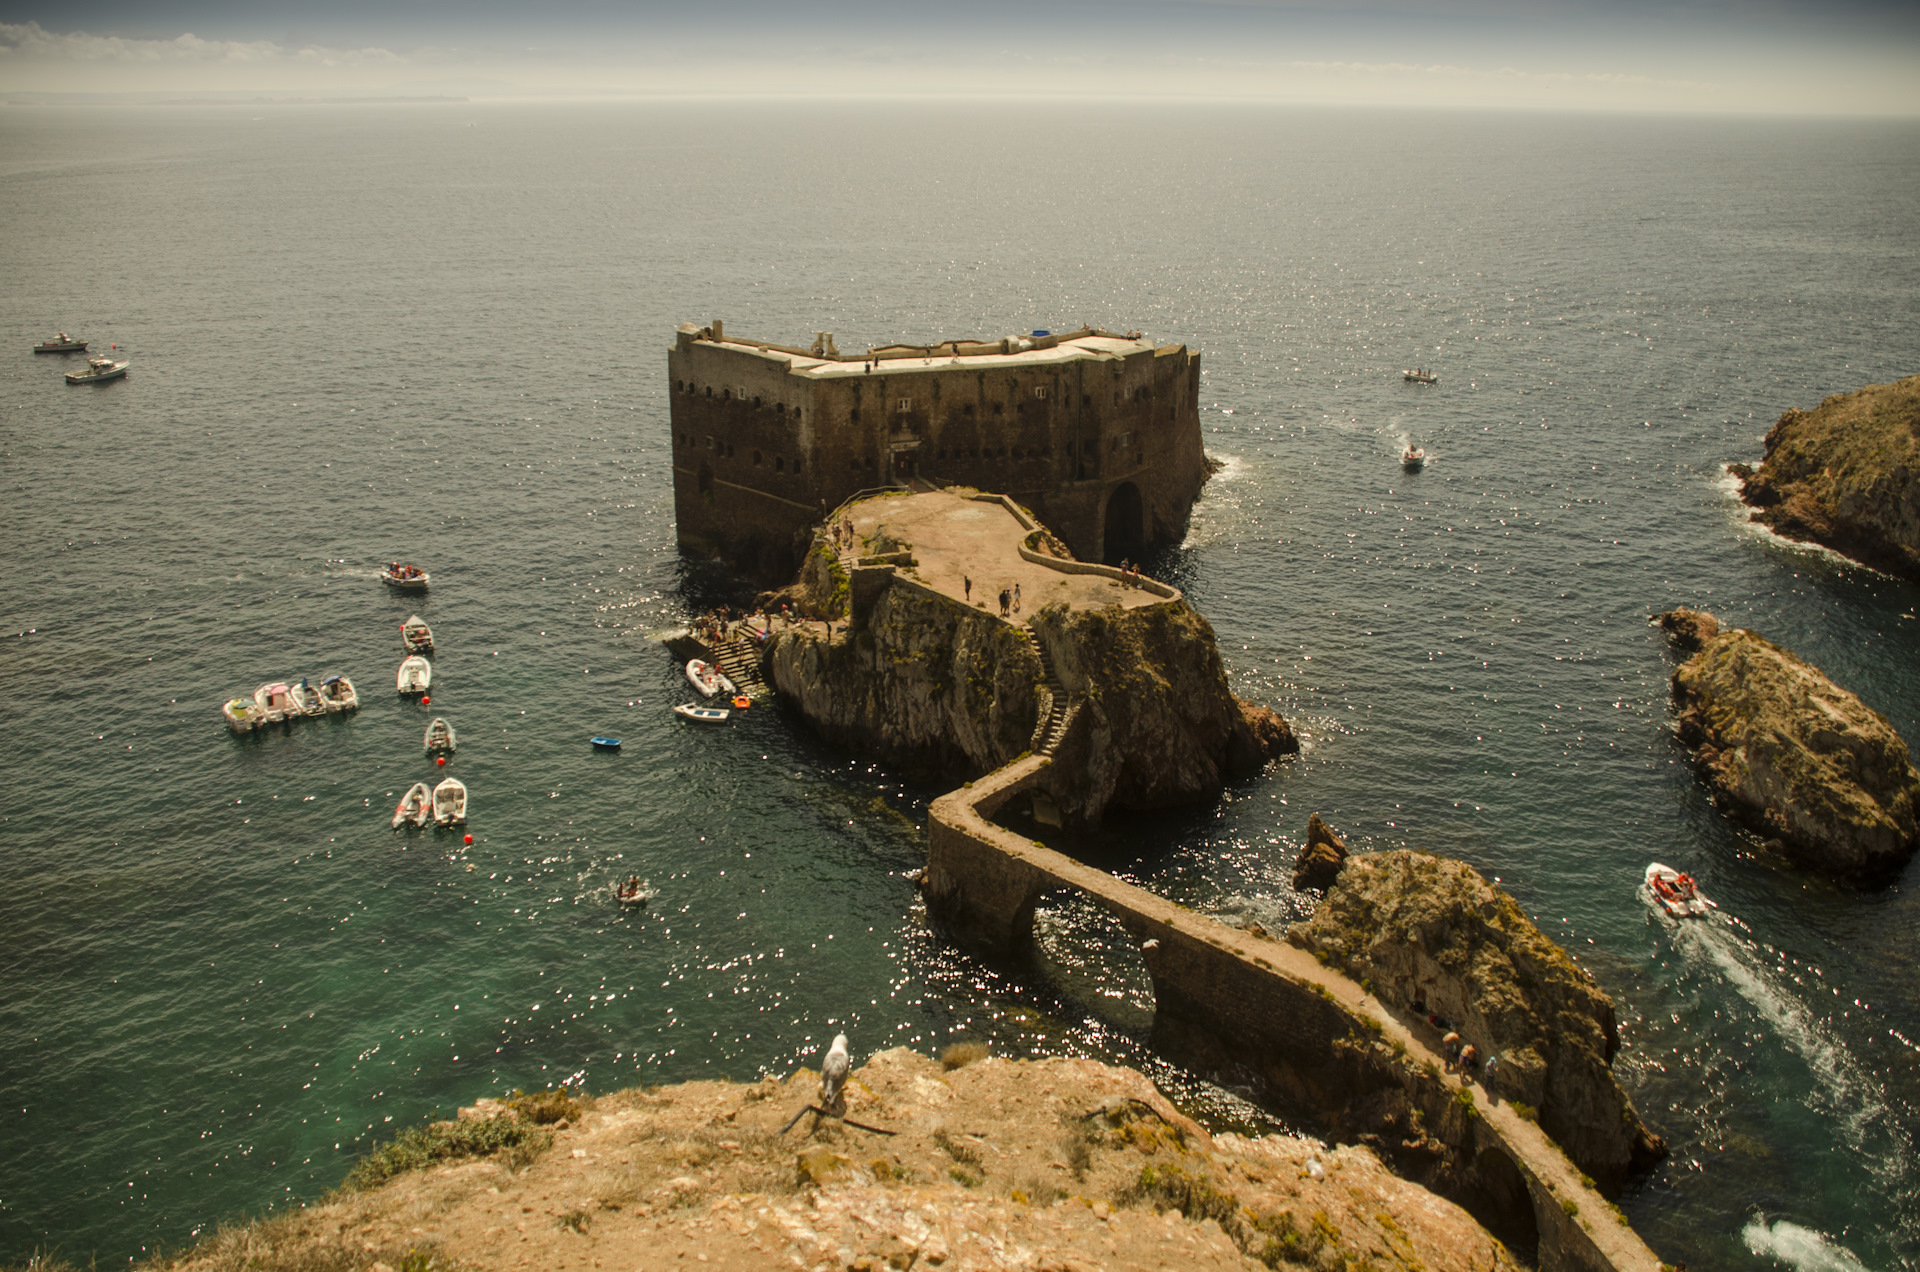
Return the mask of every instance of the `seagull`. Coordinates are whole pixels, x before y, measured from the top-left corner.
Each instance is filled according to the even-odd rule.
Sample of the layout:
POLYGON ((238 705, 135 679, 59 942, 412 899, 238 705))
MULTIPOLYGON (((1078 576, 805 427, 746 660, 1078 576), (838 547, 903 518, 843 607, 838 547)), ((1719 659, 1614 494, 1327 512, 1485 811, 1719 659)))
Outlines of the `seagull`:
POLYGON ((828 1108, 836 1108, 841 1098, 842 1089, 850 1071, 850 1061, 847 1035, 837 1034, 823 1060, 821 1075, 821 1104, 828 1108))

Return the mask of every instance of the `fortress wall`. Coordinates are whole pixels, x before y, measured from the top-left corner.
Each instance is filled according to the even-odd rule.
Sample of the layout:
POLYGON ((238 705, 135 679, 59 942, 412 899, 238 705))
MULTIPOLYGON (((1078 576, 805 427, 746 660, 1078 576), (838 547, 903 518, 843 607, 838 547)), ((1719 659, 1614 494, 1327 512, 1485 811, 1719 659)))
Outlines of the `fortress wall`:
POLYGON ((1037 899, 1056 886, 1073 886, 1102 904, 1141 947, 1156 997, 1155 1046, 1248 1065, 1298 1102, 1319 1109, 1335 1133, 1390 1148, 1410 1120, 1440 1142, 1443 1157, 1431 1169, 1483 1223, 1534 1249, 1541 1272, 1659 1272, 1661 1262, 1539 1127, 1502 1104, 1469 1103, 1471 1094, 1417 1035, 1360 986, 1295 947, 1235 930, 1033 842, 989 820, 1014 797, 1043 784, 1050 759, 1030 755, 936 800, 929 811, 929 860, 921 883, 930 908, 961 940, 1015 957, 1028 949, 1037 899))

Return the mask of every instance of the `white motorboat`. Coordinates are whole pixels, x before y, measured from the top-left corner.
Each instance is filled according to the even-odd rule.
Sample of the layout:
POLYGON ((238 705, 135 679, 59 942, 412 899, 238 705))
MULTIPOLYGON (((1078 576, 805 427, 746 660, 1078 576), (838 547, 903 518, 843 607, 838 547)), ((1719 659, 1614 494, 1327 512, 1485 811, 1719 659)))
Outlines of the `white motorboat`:
POLYGON ((126 361, 115 361, 109 358, 89 357, 87 368, 83 371, 65 373, 65 379, 68 384, 76 384, 99 383, 119 379, 124 377, 130 364, 126 361))
POLYGON ((404 591, 426 591, 429 585, 430 579, 428 572, 416 565, 395 563, 389 565, 382 573, 382 578, 388 585, 404 591))
POLYGON ((88 340, 71 337, 66 332, 60 332, 54 339, 41 342, 33 347, 33 353, 61 352, 85 352, 88 346, 88 340))
POLYGON ((701 723, 718 724, 726 722, 730 714, 728 709, 702 706, 698 704, 689 703, 674 706, 673 712, 688 720, 701 723))
POLYGON ((729 697, 737 692, 736 686, 716 666, 695 658, 686 664, 686 675, 695 688, 706 697, 710 698, 724 690, 729 697))
POLYGON ((393 815, 392 826, 396 828, 407 822, 421 827, 433 816, 433 795, 425 782, 415 782, 404 794, 393 815))
POLYGON ((223 704, 222 713, 230 729, 237 734, 251 732, 265 722, 264 711, 250 698, 238 697, 223 704))
POLYGON ((439 752, 451 754, 457 749, 457 741, 453 727, 443 718, 435 717, 425 731, 424 742, 425 749, 430 755, 439 752))
POLYGON ((1415 447, 1410 445, 1405 450, 1402 457, 1403 468, 1410 472, 1420 470, 1426 461, 1426 453, 1423 448, 1415 447))
POLYGON ((409 654, 431 654, 434 650, 434 640, 429 625, 416 614, 409 617, 401 627, 403 645, 409 654))
POLYGON ((440 825, 457 825, 466 823, 467 788, 456 779, 449 777, 440 782, 432 791, 433 818, 440 825))
POLYGON ((1437 385, 1438 375, 1424 369, 1405 369, 1403 373, 1404 379, 1408 382, 1430 385, 1437 385))
POLYGON ((1644 885, 1648 898, 1672 917, 1679 919, 1708 917, 1717 904, 1700 893, 1693 877, 1656 862, 1646 867, 1644 885))
POLYGON ((283 682, 274 682, 260 686, 255 692, 254 701, 260 713, 262 721, 266 723, 278 723, 291 718, 298 718, 302 713, 297 703, 293 701, 289 686, 283 682))
POLYGON ((359 704, 356 691, 350 680, 345 675, 333 675, 322 681, 318 691, 323 707, 329 712, 343 712, 357 710, 359 704))
POLYGON ((427 659, 418 655, 411 655, 405 659, 398 669, 396 680, 396 691, 403 695, 427 693, 430 687, 431 675, 431 666, 427 659))
POLYGON ((304 678, 289 687, 289 694, 300 709, 301 714, 307 716, 319 716, 325 714, 327 710, 325 703, 318 691, 304 678))

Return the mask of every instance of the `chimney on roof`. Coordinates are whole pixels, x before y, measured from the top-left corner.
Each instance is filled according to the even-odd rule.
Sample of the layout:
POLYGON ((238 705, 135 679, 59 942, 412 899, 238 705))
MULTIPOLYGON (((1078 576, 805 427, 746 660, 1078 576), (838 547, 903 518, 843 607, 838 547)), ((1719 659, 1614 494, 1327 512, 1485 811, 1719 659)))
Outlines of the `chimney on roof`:
POLYGON ((811 351, 815 356, 832 357, 838 357, 837 349, 834 342, 834 332, 817 332, 815 341, 811 351))

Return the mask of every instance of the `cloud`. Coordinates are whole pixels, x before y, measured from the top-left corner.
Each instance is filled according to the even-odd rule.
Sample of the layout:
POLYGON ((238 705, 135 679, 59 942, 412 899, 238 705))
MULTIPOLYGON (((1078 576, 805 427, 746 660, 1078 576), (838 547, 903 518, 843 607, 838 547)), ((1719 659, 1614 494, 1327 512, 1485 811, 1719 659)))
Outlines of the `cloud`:
POLYGON ((0 23, 0 72, 30 64, 41 68, 65 63, 86 66, 117 65, 147 67, 161 66, 259 68, 292 62, 325 67, 401 67, 408 60, 384 48, 331 49, 313 45, 292 47, 264 40, 206 40, 187 32, 171 39, 148 39, 46 31, 36 21, 23 24, 0 23))

